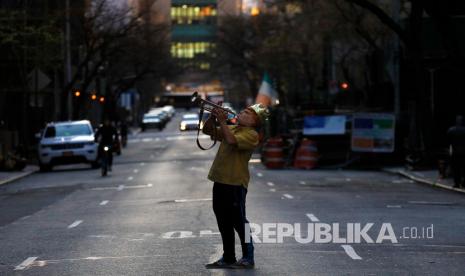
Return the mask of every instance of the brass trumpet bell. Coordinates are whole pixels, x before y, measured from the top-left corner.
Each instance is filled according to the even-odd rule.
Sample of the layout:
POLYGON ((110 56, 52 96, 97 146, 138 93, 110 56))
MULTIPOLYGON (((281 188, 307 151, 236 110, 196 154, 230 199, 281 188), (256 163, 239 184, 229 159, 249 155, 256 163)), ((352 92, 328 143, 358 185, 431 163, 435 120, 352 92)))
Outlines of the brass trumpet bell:
POLYGON ((191 97, 191 101, 192 103, 197 105, 202 109, 212 112, 214 110, 213 109, 217 108, 222 110, 233 115, 235 118, 236 114, 227 108, 221 106, 212 102, 201 98, 197 91, 193 93, 191 97))

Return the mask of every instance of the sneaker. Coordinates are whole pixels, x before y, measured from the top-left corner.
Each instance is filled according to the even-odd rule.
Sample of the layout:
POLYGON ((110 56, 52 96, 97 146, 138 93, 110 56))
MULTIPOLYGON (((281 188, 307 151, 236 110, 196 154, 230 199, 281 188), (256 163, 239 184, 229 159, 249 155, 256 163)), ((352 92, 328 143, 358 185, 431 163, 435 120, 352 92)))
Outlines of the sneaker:
POLYGON ((212 263, 207 264, 204 266, 208 269, 215 269, 228 268, 232 268, 231 266, 236 263, 235 261, 231 262, 225 262, 223 258, 219 259, 219 260, 212 263))
POLYGON ((239 269, 253 269, 254 267, 254 261, 249 260, 245 258, 241 258, 241 259, 232 265, 232 268, 239 269))

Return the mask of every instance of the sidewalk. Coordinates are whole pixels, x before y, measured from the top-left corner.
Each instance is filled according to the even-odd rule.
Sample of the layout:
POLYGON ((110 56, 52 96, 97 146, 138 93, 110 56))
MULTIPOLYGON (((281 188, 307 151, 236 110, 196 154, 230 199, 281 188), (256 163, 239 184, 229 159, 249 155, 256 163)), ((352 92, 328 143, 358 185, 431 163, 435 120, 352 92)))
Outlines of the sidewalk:
POLYGON ((40 169, 36 166, 32 165, 28 165, 21 171, 0 171, 0 185, 6 184, 32 174, 38 171, 40 169))
POLYGON ((457 192, 464 193, 465 195, 465 189, 461 188, 462 189, 453 188, 454 183, 452 178, 440 179, 437 170, 417 171, 411 171, 406 169, 402 167, 394 167, 392 168, 383 168, 382 171, 386 172, 400 175, 420 183, 426 184, 431 186, 438 187, 449 190, 457 192))

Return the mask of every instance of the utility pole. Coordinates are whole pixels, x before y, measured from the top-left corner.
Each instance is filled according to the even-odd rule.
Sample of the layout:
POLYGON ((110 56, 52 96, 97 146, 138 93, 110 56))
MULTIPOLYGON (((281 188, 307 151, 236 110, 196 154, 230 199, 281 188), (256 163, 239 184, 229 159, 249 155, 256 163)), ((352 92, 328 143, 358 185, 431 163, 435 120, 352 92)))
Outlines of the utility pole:
MULTIPOLYGON (((398 36, 394 36, 394 37, 391 43, 392 47, 391 60, 390 72, 394 90, 394 113, 397 121, 400 119, 400 114, 401 110, 400 105, 400 74, 400 50, 399 52, 400 42, 398 36)), ((392 8, 391 12, 393 20, 398 24, 400 23, 400 0, 392 0, 391 6, 392 8)))
MULTIPOLYGON (((65 79, 64 88, 71 82, 71 61, 70 38, 70 0, 65 0, 65 49, 64 72, 64 81, 65 79)), ((66 102, 67 110, 66 115, 68 120, 71 120, 72 113, 72 100, 71 89, 67 90, 69 91, 65 91, 67 100, 66 102)))

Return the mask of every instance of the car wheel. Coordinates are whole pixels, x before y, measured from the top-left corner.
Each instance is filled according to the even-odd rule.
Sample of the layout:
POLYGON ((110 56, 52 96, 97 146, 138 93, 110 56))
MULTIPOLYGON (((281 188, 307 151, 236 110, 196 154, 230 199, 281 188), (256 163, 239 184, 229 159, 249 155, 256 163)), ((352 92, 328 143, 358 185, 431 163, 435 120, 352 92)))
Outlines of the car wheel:
POLYGON ((48 164, 40 164, 39 167, 41 172, 48 172, 52 170, 52 166, 48 164))

